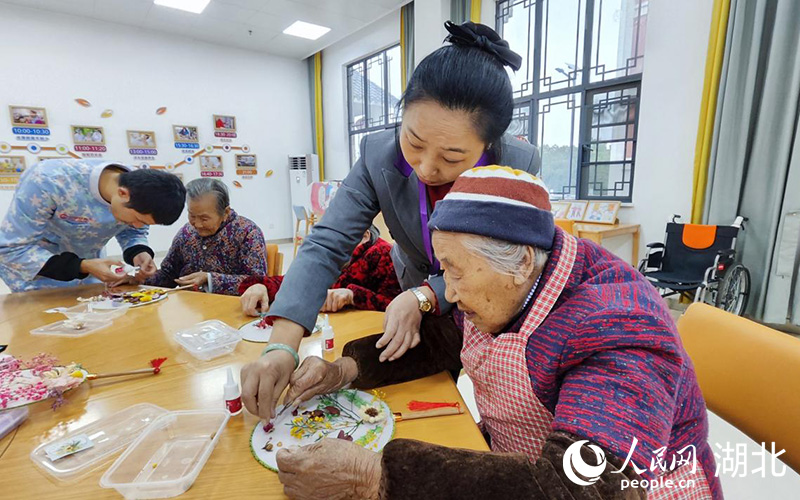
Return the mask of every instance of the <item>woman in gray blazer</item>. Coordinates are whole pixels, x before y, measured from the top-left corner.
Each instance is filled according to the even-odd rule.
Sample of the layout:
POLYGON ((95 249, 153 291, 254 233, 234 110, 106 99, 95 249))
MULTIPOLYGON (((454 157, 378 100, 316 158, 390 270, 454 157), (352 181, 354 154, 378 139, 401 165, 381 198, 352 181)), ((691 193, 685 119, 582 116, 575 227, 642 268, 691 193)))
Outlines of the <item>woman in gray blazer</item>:
MULTIPOLYGON (((385 332, 377 347, 387 346, 381 355, 381 361, 395 359, 419 342, 419 329, 423 314, 446 314, 452 306, 444 298, 444 281, 432 248, 427 223, 436 201, 444 197, 453 181, 464 171, 478 165, 500 164, 536 174, 541 160, 534 146, 504 134, 512 118, 513 100, 511 83, 504 66, 520 69, 521 58, 489 27, 469 22, 459 26, 446 22, 449 44, 426 56, 415 70, 402 99, 402 123, 399 128, 369 135, 361 141, 360 158, 342 184, 322 219, 306 239, 285 277, 280 291, 272 304, 261 303, 260 310, 275 318, 270 344, 259 359, 243 367, 241 374, 243 399, 248 410, 268 420, 273 415, 276 402, 298 364, 297 349, 304 333, 312 329, 327 292, 375 216, 381 212, 395 242, 392 257, 403 291, 387 308, 384 327, 385 332)), ((256 313, 254 306, 247 312, 256 313)))

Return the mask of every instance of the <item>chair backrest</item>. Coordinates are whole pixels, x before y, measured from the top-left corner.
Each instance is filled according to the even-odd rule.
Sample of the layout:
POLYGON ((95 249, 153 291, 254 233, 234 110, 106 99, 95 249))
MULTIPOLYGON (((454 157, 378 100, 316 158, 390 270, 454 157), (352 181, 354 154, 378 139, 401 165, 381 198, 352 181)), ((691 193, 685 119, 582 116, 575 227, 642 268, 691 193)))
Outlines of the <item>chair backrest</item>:
POLYGON ((668 223, 666 232, 665 245, 665 250, 661 269, 668 272, 673 271, 680 271, 683 276, 697 277, 698 281, 702 279, 707 268, 713 265, 718 251, 732 249, 739 229, 733 226, 709 226, 690 224, 668 223))
POLYGON ((573 236, 574 232, 574 228, 575 220, 555 218, 555 225, 559 227, 567 233, 573 236))
POLYGON ((299 220, 304 221, 308 218, 308 214, 304 206, 300 205, 293 205, 292 207, 295 217, 299 220))
POLYGON ((382 212, 379 212, 377 216, 374 218, 373 223, 380 231, 380 238, 390 243, 395 243, 386 225, 382 212))
POLYGON ((796 471, 800 472, 800 434, 797 430, 800 412, 800 340, 767 327, 702 303, 694 303, 676 323, 684 346, 693 362, 699 384, 709 409, 742 431, 758 443, 776 443, 776 450, 787 450, 779 458, 796 471))
POLYGON ((267 257, 268 275, 271 276, 283 275, 283 254, 278 251, 278 244, 266 244, 267 257))

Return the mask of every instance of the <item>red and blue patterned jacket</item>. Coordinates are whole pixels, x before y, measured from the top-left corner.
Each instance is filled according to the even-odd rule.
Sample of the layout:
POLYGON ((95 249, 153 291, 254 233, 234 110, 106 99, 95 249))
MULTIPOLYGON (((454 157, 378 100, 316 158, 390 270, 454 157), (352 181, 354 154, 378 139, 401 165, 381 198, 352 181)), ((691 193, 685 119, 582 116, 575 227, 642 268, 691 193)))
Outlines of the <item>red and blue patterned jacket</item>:
MULTIPOLYGON (((698 464, 702 466, 714 497, 722 499, 722 490, 715 472, 715 459, 708 441, 708 423, 705 403, 696 379, 693 365, 683 347, 674 322, 664 301, 654 287, 636 270, 606 250, 587 240, 578 239, 577 257, 566 286, 550 313, 527 342, 527 360, 532 386, 539 399, 554 416, 553 431, 562 431, 589 439, 623 460, 628 456, 634 437, 638 439, 632 458, 646 479, 656 478, 650 467, 659 447, 667 447, 662 463, 669 465, 677 452, 689 446, 695 446, 698 464)), ((563 243, 563 232, 557 230, 553 248, 536 294, 554 271, 563 243)))

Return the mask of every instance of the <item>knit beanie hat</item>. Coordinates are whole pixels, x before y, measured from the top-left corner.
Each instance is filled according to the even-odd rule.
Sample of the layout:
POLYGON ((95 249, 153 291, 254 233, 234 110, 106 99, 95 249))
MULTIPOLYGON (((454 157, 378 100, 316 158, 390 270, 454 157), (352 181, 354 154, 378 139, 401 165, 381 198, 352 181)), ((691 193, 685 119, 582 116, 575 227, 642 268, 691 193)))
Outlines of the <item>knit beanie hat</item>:
POLYGON ((548 251, 552 248, 555 232, 555 226, 549 199, 549 191, 539 178, 524 171, 498 166, 485 166, 469 169, 458 177, 447 195, 437 203, 428 226, 430 230, 435 230, 479 235, 513 243, 538 247, 548 251))

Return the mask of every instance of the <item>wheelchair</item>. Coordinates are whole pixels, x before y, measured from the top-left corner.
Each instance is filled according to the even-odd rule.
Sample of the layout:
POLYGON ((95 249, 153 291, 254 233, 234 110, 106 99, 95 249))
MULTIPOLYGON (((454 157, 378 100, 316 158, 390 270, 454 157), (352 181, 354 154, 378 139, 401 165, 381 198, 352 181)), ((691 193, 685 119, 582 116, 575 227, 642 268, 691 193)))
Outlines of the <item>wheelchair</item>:
POLYGON ((712 226, 679 223, 680 215, 675 215, 667 226, 664 242, 648 243, 646 256, 640 263, 638 269, 660 292, 663 298, 679 295, 695 302, 705 302, 741 317, 746 308, 750 291, 750 271, 744 266, 736 261, 735 244, 739 231, 744 229, 745 217, 737 216, 732 226, 712 226))

